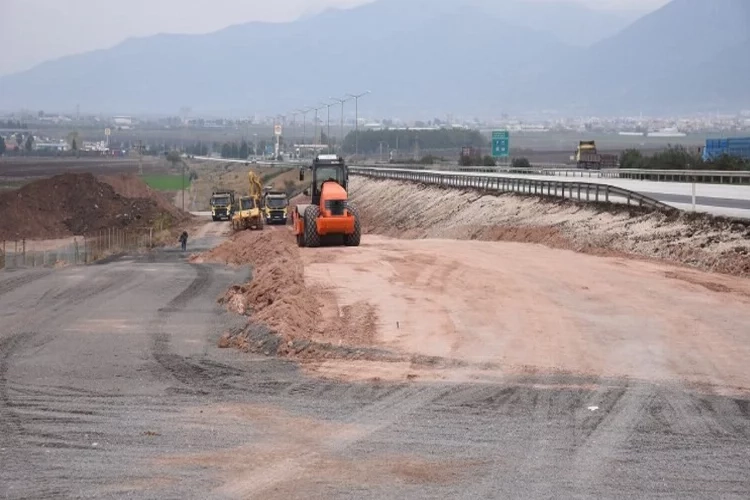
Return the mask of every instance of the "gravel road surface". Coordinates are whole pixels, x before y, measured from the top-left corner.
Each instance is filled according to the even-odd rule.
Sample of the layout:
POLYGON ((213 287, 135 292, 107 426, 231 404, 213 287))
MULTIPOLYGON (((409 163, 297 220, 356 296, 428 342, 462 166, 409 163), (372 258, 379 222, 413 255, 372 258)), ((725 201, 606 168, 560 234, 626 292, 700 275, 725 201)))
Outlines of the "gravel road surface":
MULTIPOLYGON (((653 383, 625 377, 530 372, 509 374, 494 382, 412 381, 395 383, 372 380, 349 382, 309 376, 292 362, 215 348, 219 335, 243 319, 223 312, 215 301, 228 285, 245 281, 249 271, 187 262, 187 256, 170 249, 143 256, 123 256, 99 265, 52 270, 28 270, 0 273, 0 498, 363 498, 747 498, 750 494, 750 402, 745 396, 720 396, 710 388, 692 392, 680 383, 653 383)), ((212 228, 190 243, 191 252, 216 244, 221 238, 212 228)), ((621 354, 631 359, 647 354, 630 349, 621 354)), ((550 316, 546 322, 555 335, 554 325, 565 320, 550 316)), ((736 363, 737 352, 715 361, 736 363)), ((732 336, 737 342, 747 342, 746 335, 736 331, 732 336)), ((486 290, 488 301, 496 291, 486 290)))

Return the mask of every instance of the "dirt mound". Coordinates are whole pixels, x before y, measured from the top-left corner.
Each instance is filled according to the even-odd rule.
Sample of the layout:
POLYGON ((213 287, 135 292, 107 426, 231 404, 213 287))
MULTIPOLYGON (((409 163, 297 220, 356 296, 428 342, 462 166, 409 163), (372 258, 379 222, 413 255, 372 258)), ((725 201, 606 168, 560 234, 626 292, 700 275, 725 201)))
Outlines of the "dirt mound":
POLYGON ((162 193, 149 187, 143 180, 136 175, 132 174, 121 174, 117 175, 106 175, 98 176, 98 179, 112 186, 116 193, 125 198, 146 198, 154 200, 159 208, 164 211, 179 219, 185 219, 190 217, 189 213, 184 212, 176 206, 162 193))
POLYGON ((74 235, 89 235, 106 228, 140 228, 151 227, 156 220, 173 220, 177 218, 153 198, 125 197, 117 193, 111 184, 100 181, 90 173, 78 174, 68 173, 32 182, 17 190, 0 193, 0 238, 9 240, 25 238, 30 239, 59 238, 74 235))
POLYGON ((600 207, 511 195, 486 195, 476 192, 436 188, 394 181, 374 181, 354 177, 350 186, 352 201, 359 209, 365 232, 410 239, 437 238, 527 242, 600 255, 627 255, 688 265, 696 268, 742 276, 750 276, 750 224, 691 214, 672 216, 659 213, 631 214, 624 210, 610 211, 600 207))
POLYGON ((346 338, 347 344, 368 345, 374 338, 376 317, 373 308, 364 303, 344 306, 332 317, 326 317, 321 310, 325 304, 319 297, 329 292, 306 286, 304 265, 290 231, 240 232, 220 246, 192 258, 192 262, 214 262, 232 265, 252 265, 252 280, 248 283, 231 287, 218 301, 234 312, 251 316, 253 321, 247 328, 226 334, 219 342, 220 347, 235 347, 272 354, 306 357, 358 356, 361 352, 356 349, 329 349, 330 345, 341 346, 346 338), (268 326, 268 330, 259 335, 258 325, 268 326), (275 334, 279 336, 276 342, 268 337, 275 334))

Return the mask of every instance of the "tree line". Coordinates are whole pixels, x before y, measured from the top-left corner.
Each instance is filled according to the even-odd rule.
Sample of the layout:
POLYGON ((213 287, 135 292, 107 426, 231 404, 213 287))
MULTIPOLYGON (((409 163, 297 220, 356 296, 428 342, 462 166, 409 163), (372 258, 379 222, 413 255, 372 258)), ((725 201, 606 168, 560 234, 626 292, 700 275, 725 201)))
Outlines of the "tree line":
POLYGON ((732 171, 750 171, 750 160, 724 154, 712 160, 704 161, 701 155, 682 146, 670 146, 667 149, 649 156, 645 155, 638 149, 629 149, 622 152, 620 156, 620 168, 666 170, 709 170, 732 171))
POLYGON ((4 121, 0 121, 0 128, 14 130, 28 130, 28 125, 16 120, 6 120, 4 121))
MULTIPOLYGON (((7 140, 11 142, 15 142, 17 146, 17 152, 25 151, 30 153, 33 149, 34 141, 35 141, 34 136, 30 134, 24 139, 24 136, 20 133, 15 133, 17 134, 12 134, 7 137, 7 140)), ((6 139, 0 134, 0 155, 7 153, 6 139)))
POLYGON ((387 129, 383 130, 360 130, 358 140, 355 131, 348 133, 345 138, 342 145, 344 153, 353 153, 358 150, 359 154, 378 154, 381 150, 385 152, 392 150, 406 151, 420 149, 453 149, 458 150, 466 146, 478 148, 484 148, 489 147, 489 140, 476 130, 452 129, 422 130, 402 130, 387 129))

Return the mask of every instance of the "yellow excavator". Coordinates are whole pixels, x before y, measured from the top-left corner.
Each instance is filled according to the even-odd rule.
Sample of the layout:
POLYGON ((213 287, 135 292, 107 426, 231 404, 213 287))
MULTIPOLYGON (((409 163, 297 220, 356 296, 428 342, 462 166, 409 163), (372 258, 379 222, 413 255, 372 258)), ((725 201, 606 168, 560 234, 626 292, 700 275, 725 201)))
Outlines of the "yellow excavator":
POLYGON ((232 218, 232 228, 236 231, 241 231, 247 229, 253 229, 262 230, 264 225, 263 214, 261 210, 261 198, 263 189, 261 180, 257 174, 251 170, 248 174, 249 189, 247 195, 241 196, 237 199, 237 206, 234 214, 232 218))

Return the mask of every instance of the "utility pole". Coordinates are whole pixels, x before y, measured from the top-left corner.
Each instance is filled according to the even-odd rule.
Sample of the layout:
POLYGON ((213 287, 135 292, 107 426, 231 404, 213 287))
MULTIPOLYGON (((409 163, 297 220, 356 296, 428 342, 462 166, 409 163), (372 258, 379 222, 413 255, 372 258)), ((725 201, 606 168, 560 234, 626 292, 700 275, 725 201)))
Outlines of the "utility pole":
POLYGON ((372 93, 369 90, 359 95, 347 94, 348 96, 355 99, 355 155, 358 155, 358 99, 366 95, 372 93))

